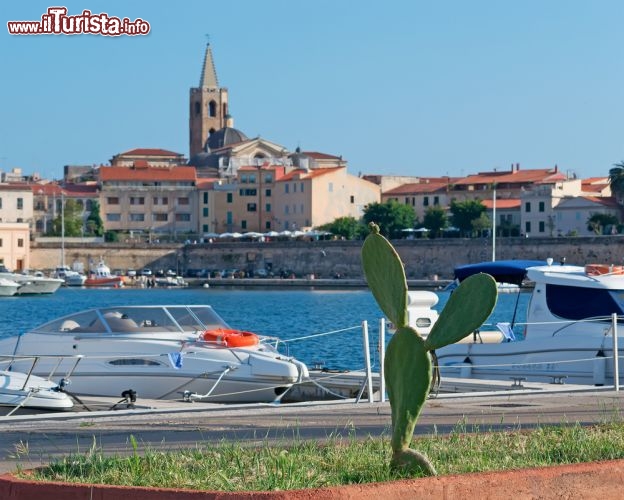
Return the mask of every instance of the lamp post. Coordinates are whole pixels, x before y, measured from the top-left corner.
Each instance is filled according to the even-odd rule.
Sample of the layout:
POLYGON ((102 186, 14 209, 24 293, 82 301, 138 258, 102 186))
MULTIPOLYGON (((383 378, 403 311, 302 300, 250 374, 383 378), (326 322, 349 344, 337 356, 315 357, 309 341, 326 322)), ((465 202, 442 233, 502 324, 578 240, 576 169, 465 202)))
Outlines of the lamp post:
POLYGON ((64 220, 64 207, 65 203, 63 190, 61 190, 61 267, 65 267, 64 250, 65 225, 64 220))

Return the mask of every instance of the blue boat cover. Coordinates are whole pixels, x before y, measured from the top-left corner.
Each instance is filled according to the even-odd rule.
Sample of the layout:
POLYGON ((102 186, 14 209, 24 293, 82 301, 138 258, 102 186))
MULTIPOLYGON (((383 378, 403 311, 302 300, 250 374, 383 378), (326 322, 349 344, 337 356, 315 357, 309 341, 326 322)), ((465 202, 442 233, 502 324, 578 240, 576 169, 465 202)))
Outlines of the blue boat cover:
POLYGON ((473 264, 460 266, 454 270, 456 280, 462 281, 473 274, 482 273, 490 274, 498 282, 510 283, 520 285, 525 277, 527 268, 537 266, 543 266, 547 265, 547 261, 531 260, 505 260, 501 261, 492 261, 473 264))

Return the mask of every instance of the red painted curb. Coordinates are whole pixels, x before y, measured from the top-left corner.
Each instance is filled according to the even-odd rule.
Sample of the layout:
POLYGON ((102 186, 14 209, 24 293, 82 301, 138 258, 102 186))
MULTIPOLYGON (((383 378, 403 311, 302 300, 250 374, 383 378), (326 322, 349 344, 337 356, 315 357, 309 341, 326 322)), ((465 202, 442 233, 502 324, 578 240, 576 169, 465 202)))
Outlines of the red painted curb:
POLYGON ((609 500, 624 498, 624 460, 610 461, 496 472, 468 474, 327 488, 266 492, 216 492, 161 488, 130 487, 30 481, 6 474, 0 476, 0 498, 4 500, 33 500, 52 499, 75 500, 225 500, 248 499, 330 500, 341 499, 349 500, 372 497, 394 499, 463 499, 468 498, 491 499, 545 499, 552 498, 609 500))

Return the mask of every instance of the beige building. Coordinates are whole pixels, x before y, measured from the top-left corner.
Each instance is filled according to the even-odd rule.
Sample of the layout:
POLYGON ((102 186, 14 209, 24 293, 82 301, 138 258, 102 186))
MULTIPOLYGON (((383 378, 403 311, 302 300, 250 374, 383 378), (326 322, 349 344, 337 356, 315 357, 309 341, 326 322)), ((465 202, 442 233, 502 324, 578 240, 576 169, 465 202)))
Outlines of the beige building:
POLYGON ((15 183, 0 183, 0 222, 19 223, 33 224, 33 195, 31 185, 23 182, 17 182, 15 183))
POLYGON ((155 233, 167 233, 176 238, 179 234, 190 233, 196 234, 198 230, 198 206, 195 169, 187 166, 167 167, 102 167, 100 169, 100 208, 105 230, 126 231, 142 231, 148 233, 148 237, 155 233))
POLYGON ((28 223, 10 223, 2 222, 0 225, 0 264, 13 271, 20 271, 28 269, 30 265, 30 232, 28 223))
POLYGON ((420 178, 417 183, 409 183, 401 185, 387 191, 382 192, 381 199, 382 202, 393 200, 412 207, 418 220, 422 222, 427 209, 431 207, 440 207, 446 210, 449 206, 452 198, 449 193, 449 187, 454 179, 445 177, 439 178, 420 178))
POLYGON ((358 219, 363 215, 364 209, 369 203, 376 203, 380 201, 380 189, 378 185, 358 177, 348 174, 346 167, 333 167, 310 170, 298 169, 288 173, 277 180, 274 199, 273 216, 274 223, 273 228, 278 231, 285 230, 302 230, 315 227, 331 222, 340 217, 354 217, 358 219))

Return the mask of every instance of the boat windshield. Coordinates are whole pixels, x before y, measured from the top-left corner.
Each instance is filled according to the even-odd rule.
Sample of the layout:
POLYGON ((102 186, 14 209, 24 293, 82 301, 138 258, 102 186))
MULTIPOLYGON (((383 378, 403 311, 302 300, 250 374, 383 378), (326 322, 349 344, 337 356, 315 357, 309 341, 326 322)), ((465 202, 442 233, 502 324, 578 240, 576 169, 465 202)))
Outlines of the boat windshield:
POLYGON ((122 333, 151 331, 192 332, 218 328, 230 328, 223 319, 209 306, 183 306, 151 307, 131 306, 129 307, 116 307, 90 310, 61 318, 45 324, 35 329, 36 332, 55 333, 63 332, 84 333, 122 333))
POLYGON ((547 306, 552 313, 562 318, 572 320, 579 320, 593 318, 610 318, 613 313, 620 315, 624 314, 624 290, 614 290, 567 286, 547 284, 546 289, 546 294, 547 306))

